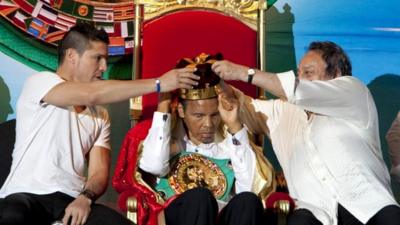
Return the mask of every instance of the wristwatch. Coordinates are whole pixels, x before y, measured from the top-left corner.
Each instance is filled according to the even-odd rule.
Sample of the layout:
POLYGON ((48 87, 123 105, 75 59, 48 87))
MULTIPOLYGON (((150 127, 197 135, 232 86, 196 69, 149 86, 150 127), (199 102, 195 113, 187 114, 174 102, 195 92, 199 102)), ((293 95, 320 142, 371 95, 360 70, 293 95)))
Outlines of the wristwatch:
POLYGON ((92 203, 94 203, 96 199, 96 194, 92 191, 88 189, 84 189, 81 193, 80 191, 80 195, 82 195, 86 197, 92 201, 92 203))
POLYGON ((256 71, 254 68, 250 68, 247 70, 248 78, 247 82, 250 84, 252 83, 253 77, 255 75, 256 71))

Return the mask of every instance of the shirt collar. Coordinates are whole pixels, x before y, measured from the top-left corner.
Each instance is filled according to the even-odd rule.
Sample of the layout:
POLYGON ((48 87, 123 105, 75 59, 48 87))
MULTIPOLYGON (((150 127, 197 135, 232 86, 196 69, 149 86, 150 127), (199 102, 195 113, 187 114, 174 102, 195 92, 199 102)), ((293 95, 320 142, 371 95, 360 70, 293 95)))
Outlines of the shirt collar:
POLYGON ((186 151, 191 152, 198 152, 211 151, 214 147, 215 149, 216 143, 214 142, 207 144, 202 143, 198 145, 196 145, 185 135, 183 138, 184 141, 186 145, 186 151), (195 150, 197 149, 198 151, 195 150))

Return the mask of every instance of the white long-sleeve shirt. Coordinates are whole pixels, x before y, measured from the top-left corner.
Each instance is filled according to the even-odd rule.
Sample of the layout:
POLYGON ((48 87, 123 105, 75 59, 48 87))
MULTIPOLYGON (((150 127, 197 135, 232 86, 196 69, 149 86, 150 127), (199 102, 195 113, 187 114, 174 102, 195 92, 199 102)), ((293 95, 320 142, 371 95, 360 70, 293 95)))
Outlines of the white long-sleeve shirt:
POLYGON ((274 150, 285 174, 290 194, 294 198, 297 208, 304 208, 309 210, 325 225, 332 225, 337 224, 337 207, 339 203, 364 224, 376 213, 385 206, 392 204, 397 205, 390 188, 390 182, 388 170, 382 158, 378 129, 378 121, 376 107, 369 91, 358 79, 350 76, 345 76, 327 81, 309 81, 301 80, 295 90, 295 77, 293 72, 278 74, 281 83, 288 99, 288 103, 281 100, 253 100, 253 104, 256 110, 262 112, 268 117, 267 121, 274 150), (308 116, 307 112, 314 112, 308 116))
POLYGON ((391 174, 396 180, 396 181, 400 183, 400 112, 398 112, 397 116, 393 122, 389 130, 386 135, 386 139, 388 144, 392 165, 391 170, 391 174))
MULTIPOLYGON (((256 165, 256 159, 255 154, 251 148, 246 129, 243 128, 233 136, 228 133, 226 138, 220 143, 201 144, 196 146, 186 137, 184 137, 184 148, 182 151, 198 153, 210 157, 218 159, 230 159, 232 164, 235 178, 235 193, 238 193, 246 191, 251 191, 256 165)), ((145 171, 158 176, 166 175, 169 171, 170 150, 171 130, 171 118, 170 114, 155 112, 153 118, 152 125, 146 138, 143 144, 143 152, 138 166, 145 171)))

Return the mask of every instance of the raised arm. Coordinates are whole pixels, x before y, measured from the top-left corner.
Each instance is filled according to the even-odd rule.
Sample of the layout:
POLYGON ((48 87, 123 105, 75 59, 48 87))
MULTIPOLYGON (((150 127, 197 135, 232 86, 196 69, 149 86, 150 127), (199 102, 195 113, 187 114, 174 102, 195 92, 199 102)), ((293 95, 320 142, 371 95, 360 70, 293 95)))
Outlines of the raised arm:
POLYGON ((171 125, 170 104, 171 102, 169 93, 165 93, 159 96, 159 102, 158 107, 156 112, 154 112, 153 118, 152 125, 146 138, 143 143, 143 151, 141 159, 140 157, 139 167, 145 171, 154 175, 158 176, 162 176, 168 173, 169 169, 170 146, 171 138, 171 125))
MULTIPOLYGON (((212 68, 219 76, 225 80, 236 80, 244 82, 249 82, 249 75, 248 71, 250 68, 245 66, 233 63, 229 61, 224 60, 222 61, 218 61, 213 64, 212 68)), ((255 73, 252 77, 251 83, 259 87, 264 89, 270 93, 280 98, 286 98, 286 96, 279 79, 276 74, 262 71, 254 69, 255 73)))
MULTIPOLYGON (((77 82, 61 82, 49 91, 42 100, 47 103, 61 107, 76 105, 89 105, 106 104, 126 100, 132 97, 138 96, 154 92, 156 92, 158 88, 156 83, 156 79, 142 79, 144 80, 122 81, 113 80, 103 81, 95 81, 87 83, 77 82)), ((160 81, 159 92, 168 92, 180 88, 190 88, 197 83, 198 76, 194 75, 192 68, 184 68, 180 69, 173 69, 157 79, 160 81)))
MULTIPOLYGON (((235 181, 235 192, 238 193, 246 191, 252 191, 257 194, 264 197, 265 194, 274 189, 273 172, 273 168, 265 158, 261 149, 250 143, 246 127, 245 129, 239 119, 239 104, 232 104, 226 100, 222 94, 219 97, 219 110, 221 117, 228 129, 227 138, 223 141, 229 151, 236 180, 235 181), (260 168, 264 168, 261 171, 260 168)), ((258 121, 259 123, 263 123, 265 127, 265 122, 258 121)))
POLYGON ((255 134, 259 134, 268 135, 269 131, 266 124, 267 116, 260 112, 256 112, 253 103, 252 105, 253 99, 245 94, 239 90, 229 85, 224 84, 223 90, 221 94, 220 100, 221 106, 228 110, 232 110, 236 104, 238 109, 239 120, 241 124, 245 124, 247 128, 251 133, 255 134))

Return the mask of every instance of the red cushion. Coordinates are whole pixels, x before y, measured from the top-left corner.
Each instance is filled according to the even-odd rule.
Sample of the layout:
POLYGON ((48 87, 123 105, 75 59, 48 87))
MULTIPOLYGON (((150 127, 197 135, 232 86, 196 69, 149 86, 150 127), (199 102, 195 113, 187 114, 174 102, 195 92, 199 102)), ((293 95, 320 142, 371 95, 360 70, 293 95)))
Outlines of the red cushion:
MULTIPOLYGON (((188 10, 172 13, 146 23, 143 28, 142 67, 142 78, 151 78, 160 76, 174 67, 179 59, 185 57, 194 57, 203 52, 209 54, 222 53, 225 59, 252 67, 256 67, 257 63, 257 33, 249 27, 233 17, 228 16, 215 12, 196 10, 188 10)), ((151 118, 153 112, 156 108, 157 102, 157 98, 155 94, 143 96, 143 113, 144 119, 151 118)), ((249 95, 256 97, 256 87, 240 82, 234 82, 234 85, 249 95)))
POLYGON ((273 192, 275 193, 271 193, 271 195, 269 195, 265 202, 267 208, 273 209, 274 207, 275 202, 282 200, 286 200, 289 201, 290 205, 290 208, 293 209, 295 205, 294 200, 290 197, 288 193, 280 192, 273 192))

